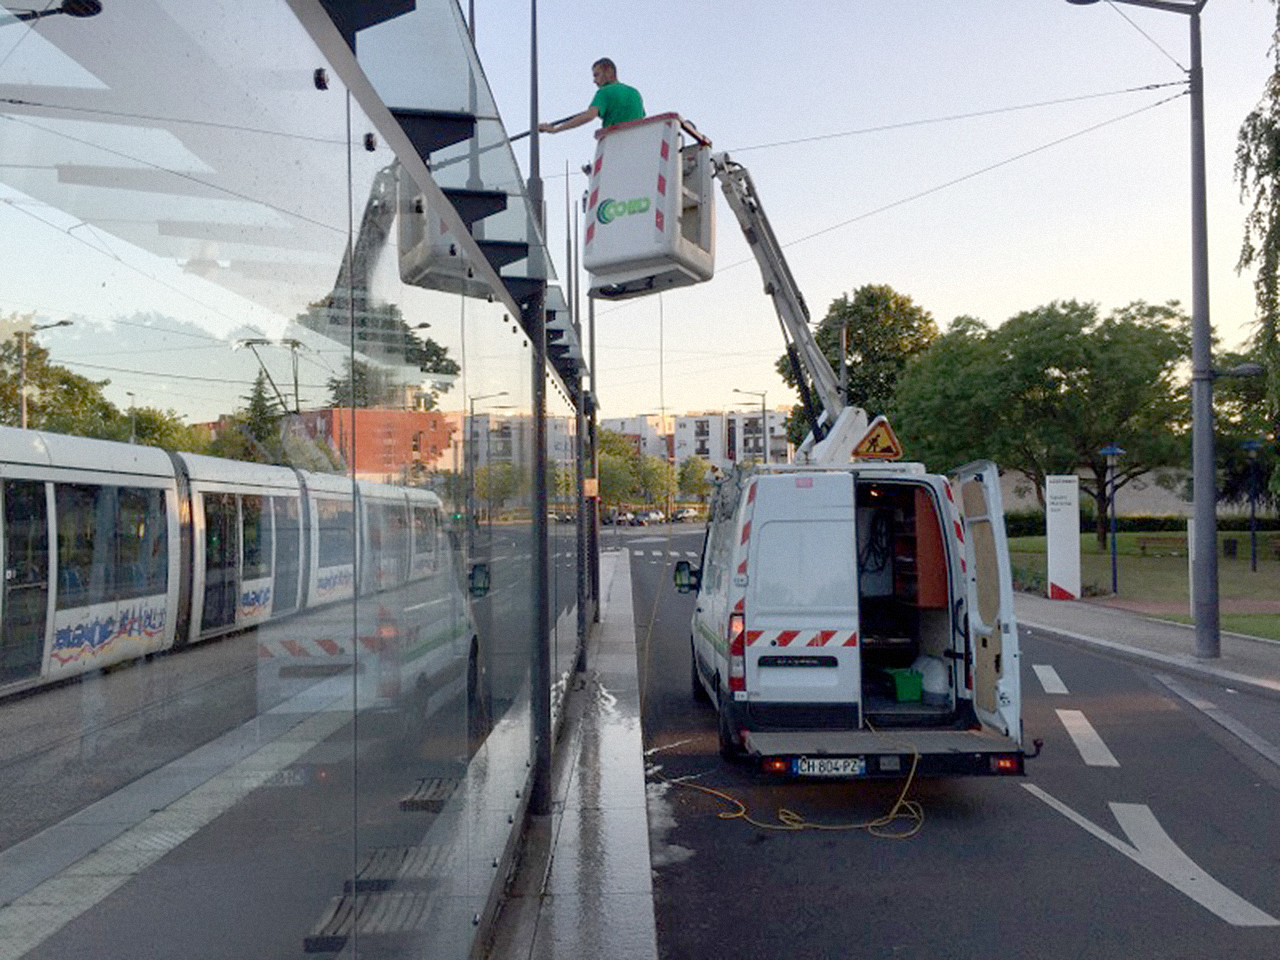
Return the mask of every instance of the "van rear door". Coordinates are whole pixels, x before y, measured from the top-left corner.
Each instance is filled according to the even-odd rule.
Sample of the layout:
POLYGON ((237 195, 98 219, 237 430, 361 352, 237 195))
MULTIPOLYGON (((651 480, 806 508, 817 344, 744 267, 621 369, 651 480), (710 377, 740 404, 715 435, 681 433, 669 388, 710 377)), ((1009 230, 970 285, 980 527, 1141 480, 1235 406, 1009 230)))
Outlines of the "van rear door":
POLYGON ((829 472, 765 475, 756 480, 755 505, 742 544, 747 575, 746 610, 746 685, 749 700, 766 703, 858 704, 860 676, 854 485, 850 472, 829 472))
POLYGON ((986 460, 964 466, 954 473, 957 501, 964 518, 964 536, 967 586, 968 634, 974 661, 974 708, 981 720, 1021 744, 1020 701, 1020 663, 1010 564, 997 466, 986 460))

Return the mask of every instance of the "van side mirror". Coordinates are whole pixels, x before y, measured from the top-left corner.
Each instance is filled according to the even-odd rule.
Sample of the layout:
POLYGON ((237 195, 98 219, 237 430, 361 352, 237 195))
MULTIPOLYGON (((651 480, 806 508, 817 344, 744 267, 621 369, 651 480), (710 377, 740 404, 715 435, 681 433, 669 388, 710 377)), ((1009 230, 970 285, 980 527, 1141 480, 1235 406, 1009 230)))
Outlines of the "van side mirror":
POLYGON ((701 574, 700 569, 694 569, 688 560, 677 561, 674 571, 674 584, 678 592, 683 593, 695 592, 700 588, 701 574))
POLYGON ((472 598, 478 599, 486 596, 490 588, 490 573, 487 563, 475 563, 471 568, 468 575, 468 590, 472 598))

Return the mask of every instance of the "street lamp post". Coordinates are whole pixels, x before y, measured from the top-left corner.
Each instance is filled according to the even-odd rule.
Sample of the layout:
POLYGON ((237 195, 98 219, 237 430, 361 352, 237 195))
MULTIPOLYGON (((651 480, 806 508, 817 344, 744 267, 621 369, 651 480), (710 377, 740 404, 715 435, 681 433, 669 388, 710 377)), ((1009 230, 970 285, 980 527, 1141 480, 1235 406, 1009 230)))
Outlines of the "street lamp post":
POLYGON ((1262 441, 1255 439, 1250 439, 1243 442, 1242 446, 1247 451, 1250 465, 1249 488, 1250 516, 1251 572, 1257 573, 1256 514, 1256 506, 1258 490, 1259 470, 1258 454, 1263 445, 1262 441))
POLYGON ((752 391, 734 388, 732 392, 760 397, 761 407, 761 430, 763 454, 762 458, 765 465, 770 464, 770 456, 768 440, 768 433, 766 399, 767 391, 752 391))
POLYGON ((475 490, 477 451, 475 445, 476 438, 475 423, 475 404, 480 401, 508 395, 509 391, 504 390, 493 393, 468 397, 468 418, 465 433, 466 446, 464 450, 467 470, 466 506, 466 525, 470 536, 475 520, 475 490))
POLYGON ((1107 502, 1110 514, 1110 544, 1112 583, 1112 595, 1118 595, 1117 545, 1116 541, 1117 533, 1117 514, 1115 500, 1116 489, 1115 470, 1117 458, 1124 455, 1126 451, 1113 442, 1099 450, 1107 459, 1108 489, 1108 495, 1107 502))
POLYGON ((135 393, 127 390, 125 394, 129 397, 130 405, 129 409, 130 417, 130 444, 136 444, 136 426, 135 393))
POLYGON ((24 430, 28 428, 28 414, 26 384, 26 375, 28 344, 28 338, 37 332, 58 327, 64 327, 72 325, 72 320, 62 320, 54 323, 41 325, 32 325, 29 330, 20 330, 16 332, 19 342, 20 363, 19 368, 19 390, 20 428, 24 430))
MULTIPOLYGON (((1200 13, 1208 0, 1112 0, 1116 2, 1189 16, 1191 65, 1188 72, 1191 118, 1192 336, 1192 474, 1194 497, 1193 530, 1196 549, 1193 565, 1195 585, 1193 603, 1197 658, 1212 659, 1220 657, 1219 606, 1216 513, 1216 486, 1212 397, 1212 338, 1209 311, 1203 84, 1200 13)), ((1067 0, 1076 5, 1092 4, 1098 0, 1067 0)))

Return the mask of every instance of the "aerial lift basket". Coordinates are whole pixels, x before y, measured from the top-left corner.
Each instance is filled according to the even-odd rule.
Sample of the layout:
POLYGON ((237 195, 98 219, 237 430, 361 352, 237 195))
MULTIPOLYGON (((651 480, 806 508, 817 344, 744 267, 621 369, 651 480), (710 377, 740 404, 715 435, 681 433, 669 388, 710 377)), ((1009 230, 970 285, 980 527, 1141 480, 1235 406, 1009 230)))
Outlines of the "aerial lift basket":
POLYGON ((591 276, 591 295, 608 299, 625 299, 709 280, 714 272, 714 202, 709 140, 673 112, 610 127, 597 132, 597 150, 591 170, 583 264, 591 276))

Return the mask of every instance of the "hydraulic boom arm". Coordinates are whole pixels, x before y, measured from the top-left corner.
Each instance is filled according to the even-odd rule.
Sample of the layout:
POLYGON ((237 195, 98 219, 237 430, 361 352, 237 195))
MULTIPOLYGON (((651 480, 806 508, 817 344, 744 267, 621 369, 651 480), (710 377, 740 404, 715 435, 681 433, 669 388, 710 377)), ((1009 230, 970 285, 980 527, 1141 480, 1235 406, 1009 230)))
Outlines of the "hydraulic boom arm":
POLYGON ((797 372, 802 396, 809 407, 804 375, 812 380, 825 414, 821 421, 814 417, 813 432, 799 450, 813 462, 848 462, 853 445, 867 429, 865 411, 848 406, 835 375, 810 330, 808 310, 761 204, 752 179, 747 169, 721 152, 712 156, 712 164, 726 200, 736 216, 764 279, 765 292, 772 298, 793 363, 798 362, 803 369, 797 372))

